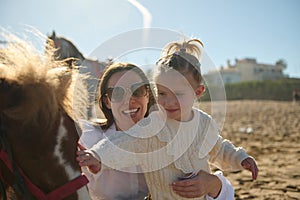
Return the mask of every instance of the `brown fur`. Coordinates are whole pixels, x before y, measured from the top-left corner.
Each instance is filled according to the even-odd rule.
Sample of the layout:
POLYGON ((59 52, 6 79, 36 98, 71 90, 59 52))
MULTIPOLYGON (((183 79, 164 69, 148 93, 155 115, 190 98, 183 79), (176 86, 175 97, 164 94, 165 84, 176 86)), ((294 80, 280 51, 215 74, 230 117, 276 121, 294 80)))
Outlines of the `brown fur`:
POLYGON ((23 120, 24 123, 34 122, 39 118, 48 119, 46 123, 51 124, 57 114, 59 106, 62 105, 69 114, 73 113, 72 108, 74 104, 79 105, 77 101, 82 101, 82 106, 79 110, 80 116, 85 118, 84 113, 84 104, 87 99, 88 94, 85 90, 83 81, 84 77, 77 74, 75 70, 70 70, 66 64, 62 61, 55 61, 51 55, 54 51, 50 47, 44 57, 38 54, 30 44, 23 40, 12 35, 10 35, 8 39, 18 40, 17 42, 11 43, 5 49, 1 49, 0 53, 4 55, 4 59, 0 63, 0 78, 4 77, 6 80, 19 86, 25 95, 25 99, 20 106, 5 110, 5 113, 11 117, 11 118, 23 120), (83 97, 74 100, 72 92, 81 93, 83 97), (30 100, 34 100, 35 106, 28 106, 33 102, 30 100))
MULTIPOLYGON (((16 162, 24 171, 33 183, 37 185, 43 192, 47 193, 68 182, 68 178, 65 169, 65 165, 69 165, 80 174, 80 169, 75 159, 75 155, 78 138, 77 130, 74 123, 79 118, 87 118, 88 93, 84 84, 84 76, 79 75, 76 71, 71 69, 63 61, 55 61, 53 58, 54 49, 48 46, 46 55, 39 54, 35 48, 29 43, 13 35, 5 35, 6 39, 13 42, 8 43, 7 47, 0 50, 0 112, 4 114, 9 142, 13 149, 13 156, 16 162), (57 158, 53 156, 59 124, 63 118, 65 127, 67 127, 68 135, 63 141, 63 149, 60 149, 66 162, 64 166, 59 164, 57 158)), ((6 173, 0 160, 0 169, 6 179, 12 179, 11 174, 6 173)), ((74 195, 68 199, 77 199, 74 195)), ((9 195, 13 195, 10 189, 9 195)))
POLYGON ((55 48, 54 54, 51 52, 55 60, 65 60, 69 64, 75 64, 78 68, 80 72, 89 75, 86 80, 89 90, 90 98, 89 103, 90 101, 90 106, 88 112, 88 118, 104 118, 103 113, 99 109, 97 105, 95 105, 95 101, 98 83, 106 66, 112 63, 111 60, 107 60, 107 62, 101 62, 97 60, 93 60, 85 57, 83 55, 73 43, 68 39, 64 37, 58 37, 53 30, 52 35, 49 35, 46 40, 47 45, 46 46, 46 54, 51 48, 55 48))

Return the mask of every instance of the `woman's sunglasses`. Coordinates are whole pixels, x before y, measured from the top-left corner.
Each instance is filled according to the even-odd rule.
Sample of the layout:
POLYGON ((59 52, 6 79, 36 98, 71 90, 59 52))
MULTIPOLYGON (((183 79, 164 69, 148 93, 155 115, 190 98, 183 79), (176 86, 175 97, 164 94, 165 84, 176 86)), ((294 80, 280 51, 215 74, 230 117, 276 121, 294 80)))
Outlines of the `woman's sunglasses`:
POLYGON ((130 88, 125 88, 121 86, 119 86, 107 88, 105 95, 108 97, 111 102, 115 103, 120 102, 125 98, 126 94, 126 90, 129 91, 132 97, 137 97, 137 98, 146 96, 149 89, 149 84, 146 84, 142 82, 138 83, 136 83, 131 85, 130 88))

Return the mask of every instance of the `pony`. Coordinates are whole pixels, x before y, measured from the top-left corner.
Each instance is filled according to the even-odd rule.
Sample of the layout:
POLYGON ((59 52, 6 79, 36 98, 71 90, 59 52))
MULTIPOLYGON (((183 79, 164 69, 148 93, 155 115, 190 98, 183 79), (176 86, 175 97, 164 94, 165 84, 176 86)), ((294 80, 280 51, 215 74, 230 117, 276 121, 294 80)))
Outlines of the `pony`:
POLYGON ((50 45, 56 49, 53 57, 57 60, 63 60, 68 59, 68 63, 73 63, 80 68, 80 73, 87 73, 91 76, 87 80, 89 91, 90 95, 91 94, 89 114, 88 113, 89 118, 100 118, 104 119, 104 116, 95 104, 96 94, 97 87, 100 79, 106 66, 112 64, 112 60, 107 58, 107 62, 99 62, 98 60, 94 60, 84 57, 83 55, 74 44, 70 40, 63 37, 58 37, 54 30, 51 35, 48 36, 46 43, 47 43, 46 47, 50 45))
POLYGON ((79 119, 87 119, 88 92, 84 82, 85 76, 79 74, 75 69, 71 69, 67 63, 53 60, 54 50, 49 47, 46 55, 41 55, 31 43, 11 34, 5 34, 7 39, 16 42, 9 42, 6 47, 0 49, 0 142, 0 199, 11 199, 15 200, 24 199, 31 199, 54 200, 65 199, 70 200, 89 199, 88 191, 86 185, 88 181, 86 177, 81 174, 81 169, 76 160, 76 154, 80 128, 79 119))

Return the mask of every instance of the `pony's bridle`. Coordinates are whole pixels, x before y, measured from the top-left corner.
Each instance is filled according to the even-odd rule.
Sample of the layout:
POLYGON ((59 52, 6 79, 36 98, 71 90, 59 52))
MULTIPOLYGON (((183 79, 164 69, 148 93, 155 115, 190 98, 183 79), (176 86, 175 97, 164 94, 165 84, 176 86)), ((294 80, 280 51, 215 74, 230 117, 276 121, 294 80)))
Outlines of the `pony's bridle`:
POLYGON ((7 136, 7 129, 4 114, 0 112, 0 140, 1 144, 0 153, 0 160, 5 164, 7 168, 13 175, 15 180, 14 183, 9 183, 4 178, 1 171, 0 176, 0 191, 2 194, 2 199, 7 200, 4 184, 11 185, 17 194, 21 194, 24 199, 29 200, 33 199, 32 194, 36 199, 47 200, 59 200, 64 198, 74 193, 79 189, 86 185, 89 182, 85 175, 82 174, 64 185, 47 194, 46 194, 40 189, 35 185, 34 185, 18 165, 14 162, 12 152, 7 136))
MULTIPOLYGON (((15 179, 15 183, 13 184, 12 185, 13 189, 19 194, 23 194, 25 198, 32 199, 30 196, 29 192, 25 184, 24 179, 15 163, 13 159, 11 147, 8 141, 7 136, 7 130, 5 124, 5 119, 3 113, 0 113, 0 140, 1 142, 0 157, 2 161, 10 170, 13 174, 15 179)), ((3 195, 3 199, 7 199, 5 190, 4 186, 4 182, 5 180, 1 173, 0 175, 1 181, 0 183, 1 191, 3 195)))

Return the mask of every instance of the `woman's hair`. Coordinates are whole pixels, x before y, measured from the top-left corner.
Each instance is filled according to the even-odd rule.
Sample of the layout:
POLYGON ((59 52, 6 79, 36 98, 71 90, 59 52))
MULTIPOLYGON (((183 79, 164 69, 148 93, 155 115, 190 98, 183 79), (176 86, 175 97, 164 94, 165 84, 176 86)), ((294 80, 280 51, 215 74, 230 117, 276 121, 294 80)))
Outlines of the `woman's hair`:
POLYGON ((106 130, 115 122, 113 114, 111 109, 108 108, 105 103, 104 98, 108 98, 106 96, 107 89, 108 87, 108 83, 111 77, 115 74, 119 72, 129 71, 133 71, 139 75, 143 81, 145 83, 149 85, 150 86, 149 91, 149 101, 147 107, 147 111, 144 117, 148 116, 150 108, 154 105, 156 104, 155 98, 151 86, 147 77, 143 71, 138 67, 132 64, 128 63, 118 62, 120 63, 114 63, 106 68, 104 72, 100 81, 99 88, 99 96, 98 101, 100 108, 104 114, 107 120, 106 122, 101 124, 101 129, 106 130))
POLYGON ((202 80, 202 77, 200 68, 201 64, 200 65, 201 51, 201 47, 203 47, 203 43, 197 39, 191 39, 187 41, 175 42, 170 43, 163 48, 161 57, 157 62, 157 71, 154 78, 161 73, 165 72, 171 69, 173 69, 185 76, 191 74, 195 81, 200 84, 202 80))

